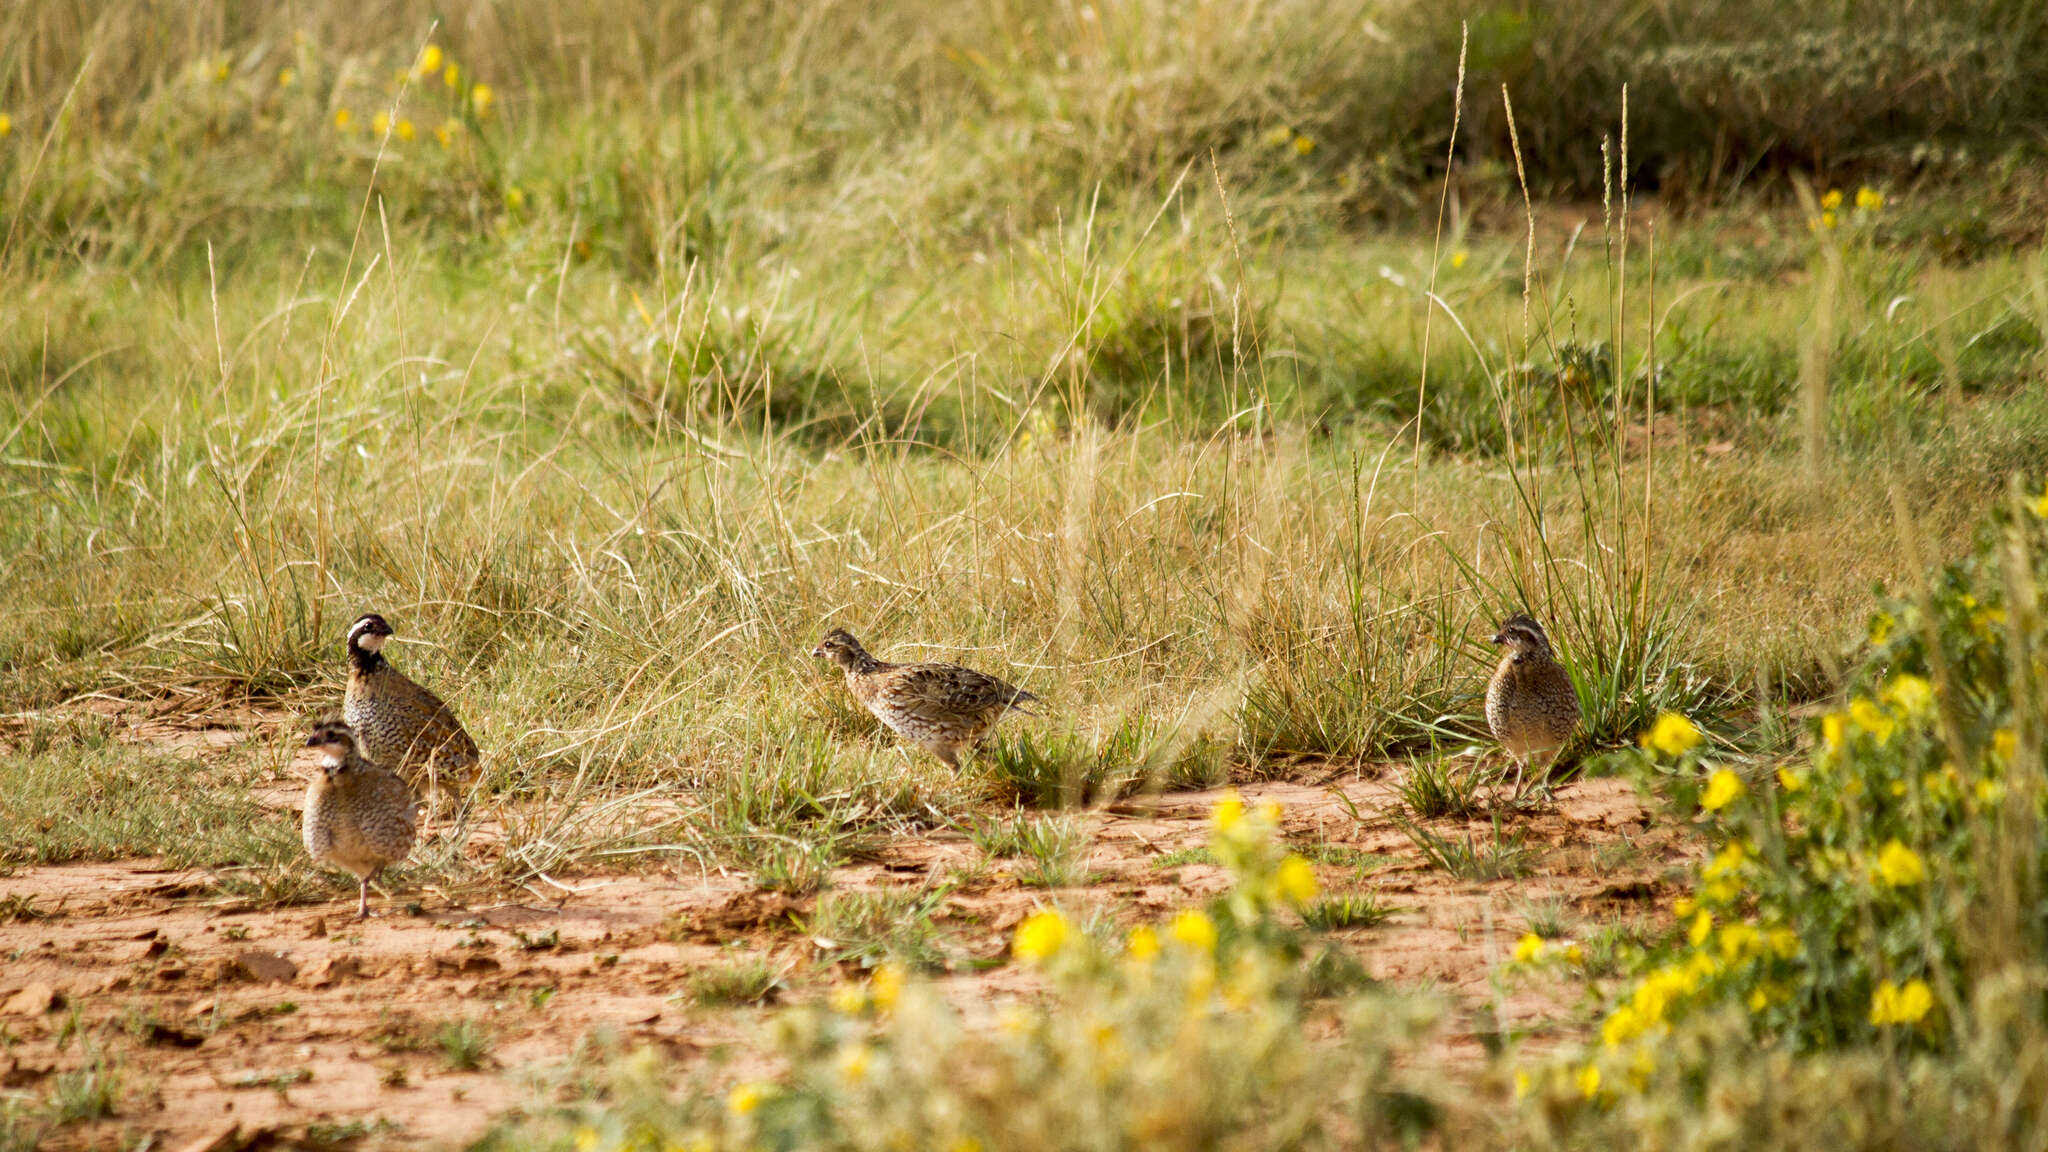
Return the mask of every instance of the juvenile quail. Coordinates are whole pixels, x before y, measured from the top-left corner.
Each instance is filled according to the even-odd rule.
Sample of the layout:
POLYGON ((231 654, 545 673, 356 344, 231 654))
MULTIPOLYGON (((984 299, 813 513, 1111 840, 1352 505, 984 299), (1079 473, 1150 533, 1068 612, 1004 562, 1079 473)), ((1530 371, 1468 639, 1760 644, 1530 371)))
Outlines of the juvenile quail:
POLYGON ((473 781, 480 760, 477 747, 455 714, 437 695, 394 669, 381 654, 382 646, 393 630, 381 616, 373 613, 356 618, 346 635, 350 672, 343 705, 344 718, 355 731, 368 759, 395 772, 437 802, 473 781))
POLYGON ((328 717, 316 724, 305 743, 319 751, 322 769, 308 787, 302 829, 304 845, 316 863, 350 872, 359 878, 359 918, 368 918, 368 884, 385 867, 404 859, 415 842, 416 799, 400 776, 363 758, 353 729, 339 718, 328 717))
POLYGON ((1030 713, 1020 705, 1039 698, 1000 679, 956 665, 941 663, 891 663, 876 659, 847 631, 836 629, 826 634, 811 655, 831 660, 845 672, 848 687, 857 700, 887 726, 957 770, 959 748, 981 742, 1009 709, 1030 713))
POLYGON ((1566 668, 1558 662, 1545 632, 1535 619, 1518 613, 1505 620, 1491 642, 1509 647, 1489 682, 1486 698, 1486 715, 1490 729, 1517 764, 1517 789, 1519 793, 1522 769, 1539 760, 1546 767, 1575 731, 1580 717, 1580 703, 1566 668))

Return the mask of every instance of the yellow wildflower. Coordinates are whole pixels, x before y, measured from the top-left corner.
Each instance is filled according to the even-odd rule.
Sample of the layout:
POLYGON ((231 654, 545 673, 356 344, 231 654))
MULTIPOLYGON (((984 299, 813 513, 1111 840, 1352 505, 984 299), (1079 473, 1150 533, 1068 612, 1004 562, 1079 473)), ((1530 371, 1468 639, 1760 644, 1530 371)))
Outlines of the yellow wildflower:
POLYGON ((350 129, 352 122, 352 112, 346 108, 337 108, 333 117, 335 128, 341 132, 346 132, 350 129))
POLYGON ((460 84, 461 73, 458 65, 451 61, 446 66, 443 72, 443 79, 445 86, 452 90, 458 88, 460 84))
POLYGON ((1697 909, 1697 901, 1689 896, 1681 896, 1674 899, 1672 907, 1674 913, 1678 918, 1683 919, 1690 917, 1697 909))
POLYGON ((522 210, 526 201, 526 195, 521 187, 514 185, 508 187, 504 195, 504 202, 507 209, 514 212, 522 210))
POLYGON ((1305 156, 1313 152, 1316 146, 1315 141, 1305 136, 1296 136, 1292 142, 1295 152, 1299 155, 1305 156))
POLYGON ((1841 713, 1831 712, 1822 717, 1822 738, 1824 747, 1831 753, 1839 751, 1845 742, 1846 734, 1845 716, 1841 713))
POLYGON ((371 126, 371 135, 381 138, 386 135, 391 125, 391 121, 388 113, 380 111, 373 115, 371 126))
POLYGON ((575 1133, 573 1146, 576 1152, 593 1152, 598 1147, 600 1140, 598 1132, 590 1126, 584 1126, 577 1129, 575 1133))
POLYGON ((1518 941, 1513 952, 1513 959, 1519 963, 1531 963, 1540 956, 1543 945, 1542 939, 1531 931, 1523 935, 1518 941))
POLYGON ((1870 627, 1869 638, 1872 645, 1882 645, 1886 643, 1897 620, 1889 612, 1880 611, 1873 619, 1870 627))
POLYGON ((1896 839, 1891 839, 1880 850, 1876 867, 1877 876, 1885 884, 1892 887, 1902 887, 1917 884, 1924 878, 1924 866, 1919 855, 1896 839))
POLYGON ((1844 199, 1843 193, 1838 189, 1830 189, 1820 200, 1821 207, 1825 210, 1836 210, 1842 206, 1844 199))
POLYGON ((1746 922, 1737 921, 1728 924, 1721 929, 1719 942, 1723 958, 1731 963, 1736 963, 1759 949, 1762 938, 1754 926, 1746 922))
POLYGON ((1228 833, 1238 826, 1244 818, 1245 810, 1242 800, 1235 789, 1227 790, 1216 806, 1212 814, 1212 822, 1215 829, 1220 832, 1228 833))
POLYGON ((843 1015, 857 1015, 865 1008, 867 1001, 865 991, 857 985, 850 983, 844 983, 837 986, 832 992, 829 1002, 834 1011, 843 1015))
POLYGON ((1860 696, 1851 701, 1849 713, 1851 719, 1859 728, 1872 734, 1880 746, 1886 745, 1896 729, 1896 721, 1874 702, 1867 698, 1860 696))
POLYGON ((1677 757, 1702 742, 1703 737, 1698 728, 1685 716, 1672 712, 1661 713, 1652 726, 1640 739, 1641 746, 1665 756, 1677 757))
POLYGON ((1526 1098, 1531 1088, 1530 1078, 1526 1071, 1518 1069, 1513 1073, 1513 1085, 1514 1099, 1519 1100, 1526 1098))
POLYGON ((1702 808, 1708 811, 1717 811, 1725 807, 1744 794, 1746 787, 1739 776, 1731 770, 1724 768, 1716 770, 1709 779, 1707 787, 1701 801, 1702 808))
POLYGON ((452 146, 453 139, 461 132, 462 126, 460 121, 452 119, 447 119, 435 129, 435 136, 441 147, 448 148, 452 146))
POLYGON ((487 117, 494 102, 494 92, 488 84, 478 83, 471 91, 471 101, 476 113, 479 118, 487 117))
POLYGON ((1863 185, 1857 191, 1855 198, 1855 207, 1861 211, 1875 212, 1883 206, 1884 198, 1880 192, 1863 185))
POLYGON ((1576 1080, 1581 1096, 1591 1100, 1598 1092, 1601 1081, 1600 1069, 1595 1065, 1589 1064, 1578 1073, 1576 1080))
POLYGON ((1142 961, 1148 961, 1157 956, 1161 948, 1157 932, 1150 925, 1140 925, 1131 932, 1127 941, 1127 950, 1132 957, 1142 961))
POLYGON ((1602 1024, 1601 1032, 1603 1045, 1608 1048, 1616 1048, 1633 1039, 1643 1031, 1645 1023, 1634 1008, 1628 1004, 1622 1004, 1615 1009, 1602 1024))
POLYGON ((1305 905, 1316 898, 1319 886, 1315 872, 1306 860, 1296 854, 1290 854, 1281 862, 1276 879, 1276 887, 1281 898, 1287 902, 1298 907, 1305 905))
POLYGON ((727 1106, 734 1114, 743 1116, 753 1113, 766 1098, 771 1087, 761 1082, 746 1082, 734 1086, 727 1095, 727 1106))
POLYGON ((1902 673, 1894 678, 1885 688, 1883 694, 1887 701, 1897 706, 1909 717, 1923 715, 1931 709, 1933 700, 1933 688, 1925 678, 1915 675, 1902 673))
POLYGON ((1776 774, 1778 780, 1783 790, 1789 793, 1796 793, 1806 785, 1803 776, 1790 768, 1781 767, 1776 774))
POLYGON ((415 138, 415 125, 408 119, 400 119, 395 126, 395 133, 401 141, 410 142, 415 138))
POLYGON ((1469 257, 1466 249, 1461 248, 1454 251, 1450 258, 1450 265, 1454 270, 1463 268, 1467 262, 1469 257))
POLYGON ((869 983, 868 990, 869 997, 878 1011, 886 1012, 892 1009, 899 999, 905 983, 905 970, 899 965, 893 962, 884 964, 876 970, 869 983))
POLYGON ((1925 1017, 1933 1005, 1931 991, 1925 981, 1915 978, 1901 987, 1890 980, 1883 981, 1875 991, 1868 1020, 1874 1025, 1915 1024, 1925 1017))
POLYGON ((1987 804, 1994 803, 2002 799, 2004 795, 2004 787, 2000 782, 1986 778, 1978 780, 1972 789, 1977 800, 1981 803, 1987 804))
POLYGON ((2002 761, 2009 762, 2014 758, 2017 748, 2016 732, 2010 728, 2001 727, 1994 731, 1992 739, 1992 750, 1994 757, 2002 761))
POLYGON ((2048 518, 2048 487, 2044 487, 2044 493, 2034 501, 2033 508, 2034 513, 2037 517, 2048 518))
POLYGON ((1695 946, 1703 944, 1712 933, 1714 921, 1711 913, 1701 909, 1696 915, 1688 931, 1688 938, 1691 944, 1695 946))
POLYGON ((13 123, 10 116, 0 112, 0 140, 10 136, 13 130, 13 123))
POLYGON ((1261 822, 1276 827, 1280 824, 1283 812, 1282 806, 1278 802, 1271 800, 1265 800, 1260 803, 1255 811, 1258 818, 1261 822))
POLYGON ((290 88, 296 83, 296 69, 289 67, 285 67, 280 70, 277 77, 277 85, 281 88, 290 88))
POLYGON ((416 71, 419 76, 428 76, 440 70, 443 60, 443 51, 438 45, 429 43, 422 50, 416 71))
POLYGON ((1770 998, 1761 986, 1752 990, 1747 998, 1746 1005, 1750 1012, 1754 1013, 1759 1012, 1768 1007, 1770 1003, 1770 998))
POLYGON ((1262 134, 1261 142, 1268 147, 1275 148, 1287 145, 1295 135, 1291 127, 1283 125, 1277 125, 1262 134))
POLYGON ((1825 230, 1831 230, 1837 228, 1839 224, 1839 218, 1837 213, 1833 211, 1828 211, 1823 213, 1820 219, 1821 227, 1825 230))
POLYGON ((1743 865, 1746 859, 1746 849, 1740 840, 1732 840, 1721 848, 1703 869, 1703 875, 1709 878, 1717 877, 1733 873, 1743 865))
POLYGON ((230 63, 224 59, 217 65, 214 75, 216 82, 224 83, 229 79, 230 73, 230 63))
POLYGON ((1170 937, 1203 953, 1213 953, 1217 942, 1217 932, 1215 924, 1206 914, 1198 910, 1189 909, 1179 913, 1171 922, 1168 930, 1170 937))
POLYGON ((978 1140, 971 1136, 962 1136, 947 1147, 947 1152, 982 1152, 982 1146, 978 1140))
POLYGON ((1019 924, 1013 942, 1013 955, 1028 962, 1049 960, 1060 952, 1067 942, 1072 930, 1068 922, 1057 910, 1047 910, 1034 913, 1019 924))

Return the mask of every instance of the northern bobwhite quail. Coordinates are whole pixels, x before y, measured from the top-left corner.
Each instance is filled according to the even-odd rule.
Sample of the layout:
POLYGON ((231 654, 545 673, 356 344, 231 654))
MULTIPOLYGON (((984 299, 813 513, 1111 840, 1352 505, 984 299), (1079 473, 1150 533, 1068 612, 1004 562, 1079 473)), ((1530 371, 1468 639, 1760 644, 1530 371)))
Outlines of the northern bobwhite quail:
POLYGON ((436 694, 395 670, 381 654, 381 647, 394 631, 381 616, 373 613, 355 619, 346 636, 350 672, 343 704, 344 718, 355 731, 367 759, 392 770, 437 804, 472 784, 480 761, 477 747, 455 714, 436 694))
POLYGON ((1580 717, 1580 703, 1569 674, 1557 659, 1542 627, 1526 614, 1516 614, 1504 620, 1491 642, 1509 647, 1489 682, 1486 698, 1486 715, 1490 729, 1511 757, 1517 760, 1517 788, 1519 793, 1522 770, 1540 758, 1545 768, 1574 733, 1580 717))
POLYGON ((1039 698, 1000 679, 957 665, 941 663, 891 663, 876 659, 847 631, 835 629, 825 635, 812 656, 831 660, 845 672, 848 687, 856 699, 887 726, 957 770, 959 748, 981 742, 1009 709, 1030 713, 1020 705, 1039 698))
POLYGON ((302 829, 304 845, 316 863, 350 872, 359 878, 359 918, 368 918, 368 884, 382 869, 407 857, 415 841, 416 800, 411 788, 396 774, 363 758, 355 732, 342 719, 329 717, 316 724, 305 743, 320 753, 320 774, 313 778, 307 792, 302 829))

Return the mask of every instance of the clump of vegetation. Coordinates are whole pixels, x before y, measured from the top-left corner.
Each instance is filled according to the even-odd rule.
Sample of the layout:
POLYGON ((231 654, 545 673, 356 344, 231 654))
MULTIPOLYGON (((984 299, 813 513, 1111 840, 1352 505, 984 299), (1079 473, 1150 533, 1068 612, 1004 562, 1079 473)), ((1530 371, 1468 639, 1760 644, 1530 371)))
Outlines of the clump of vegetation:
POLYGON ((671 1093, 668 1074, 651 1052, 624 1060, 610 1090, 616 1103, 574 1124, 569 1136, 586 1148, 612 1150, 670 1143, 710 1147, 931 1148, 1209 1148, 1221 1143, 1318 1148, 1418 1139, 1438 1126, 1441 1113, 1431 1079, 1416 1067, 1416 1043, 1433 1021, 1425 1005, 1374 995, 1355 996, 1342 1003, 1343 1034, 1333 1043, 1309 1041, 1303 1025, 1311 989, 1301 933, 1289 914, 1316 899, 1313 873, 1277 837, 1278 813, 1269 807, 1248 809, 1233 796, 1215 810, 1210 848, 1231 872, 1231 888, 1210 905, 1104 940, 1055 908, 1044 908, 1018 925, 1011 952, 1050 982, 1050 996, 1005 1006, 995 1029, 969 1028, 939 991, 892 966, 786 1015, 778 1029, 790 1070, 774 1079, 739 1083, 720 1096, 671 1093))
MULTIPOLYGON (((1747 1072, 1696 1062, 1738 1042, 1763 1045, 1775 1068, 1802 1084, 1832 1068, 1861 1081, 1887 1066, 1926 1097, 1920 1107, 1977 1100, 1968 1134, 1946 1133, 1936 1143, 2003 1141, 2040 1123, 2043 1004, 2040 958, 2047 954, 2048 794, 2040 743, 2048 722, 2038 671, 2048 634, 2048 499, 2016 495, 1985 527, 1975 554, 1934 574, 1916 595, 1886 600, 1871 619, 1869 645, 1845 705, 1821 716, 1810 751, 1768 774, 1749 775, 1708 750, 1691 721, 1669 714, 1645 735, 1636 766, 1703 813, 1718 847, 1678 906, 1682 939, 1651 957, 1604 1020, 1592 1059, 1575 1074, 1583 1097, 1604 1104, 1650 1093, 1664 1117, 1739 1102, 1758 1123, 1771 1098, 1747 1072), (1798 1054, 1822 1054, 1795 1069, 1798 1054)), ((1651 1114, 1630 1103, 1636 1123, 1651 1114)))

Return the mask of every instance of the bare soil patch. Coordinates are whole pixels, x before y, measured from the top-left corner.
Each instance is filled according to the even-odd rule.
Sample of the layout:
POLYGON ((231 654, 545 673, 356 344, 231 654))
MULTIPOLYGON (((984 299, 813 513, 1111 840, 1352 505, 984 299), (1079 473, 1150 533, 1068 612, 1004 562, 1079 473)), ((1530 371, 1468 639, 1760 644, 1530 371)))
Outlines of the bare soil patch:
MULTIPOLYGON (((720 1076, 761 1071, 765 1006, 701 1006, 687 992, 693 974, 755 956, 784 974, 780 997, 810 997, 855 973, 805 928, 818 899, 757 890, 746 877, 656 865, 484 892, 400 891, 378 898, 370 921, 354 920, 351 900, 270 909, 222 896, 204 871, 167 871, 148 859, 18 869, 0 879, 0 1048, 0 1091, 46 1093, 62 1076, 107 1060, 121 1078, 115 1115, 57 1129, 49 1148, 85 1148, 153 1134, 158 1148, 425 1147, 463 1144, 507 1113, 549 1107, 591 1043, 656 1044, 684 1063, 718 1057, 720 1076)), ((1531 853, 1523 878, 1467 883, 1431 865, 1392 819, 1399 765, 1380 775, 1244 784, 1245 800, 1282 803, 1287 837, 1312 857, 1327 895, 1372 891, 1396 912, 1376 926, 1332 932, 1375 978, 1399 988, 1434 988, 1454 1009, 1440 1042, 1453 1062, 1478 1062, 1490 1037, 1506 1029, 1542 1046, 1584 1034, 1594 1020, 1583 982, 1556 972, 1510 972, 1507 959, 1538 905, 1562 914, 1580 936, 1617 921, 1658 922, 1667 875, 1693 851, 1682 829, 1657 824, 1627 783, 1600 778, 1564 785, 1545 808, 1501 819, 1531 853)), ((1223 870, 1199 859, 1217 792, 1174 794, 1079 816, 1089 835, 1085 885, 1056 891, 1026 885, 1018 860, 988 860, 957 831, 893 840, 831 876, 834 891, 944 888, 934 920, 952 967, 935 979, 975 1019, 1038 987, 1032 973, 1004 962, 1014 924, 1049 899, 1135 923, 1201 902, 1225 888, 1223 870)), ((276 721, 253 713, 239 729, 153 724, 134 738, 172 742, 200 762, 276 721)), ((1493 822, 1431 821, 1440 835, 1492 837, 1493 822)), ((299 788, 287 777, 258 789, 268 805, 294 806, 299 788)))

